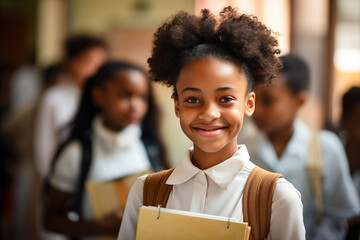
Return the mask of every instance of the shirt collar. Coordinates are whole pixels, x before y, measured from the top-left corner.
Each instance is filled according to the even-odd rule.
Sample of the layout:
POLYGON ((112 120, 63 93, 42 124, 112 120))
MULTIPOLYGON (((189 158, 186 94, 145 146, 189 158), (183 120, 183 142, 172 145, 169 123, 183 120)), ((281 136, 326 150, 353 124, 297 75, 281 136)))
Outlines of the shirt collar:
POLYGON ((101 143, 105 148, 109 150, 118 149, 125 149, 130 147, 140 141, 141 133, 141 128, 137 124, 133 124, 126 127, 119 132, 113 131, 104 126, 102 117, 99 115, 94 118, 93 127, 95 135, 99 138, 101 143))
MULTIPOLYGON (((227 188, 249 160, 249 155, 247 149, 245 145, 239 145, 238 150, 234 153, 232 157, 210 168, 203 170, 204 173, 223 189, 227 189, 227 188)), ((191 154, 194 148, 190 148, 185 154, 166 182, 167 184, 174 185, 181 184, 189 180, 202 170, 193 165, 191 161, 191 154)))
POLYGON ((81 91, 79 87, 74 81, 71 77, 67 75, 68 76, 66 76, 57 84, 64 87, 69 88, 75 89, 80 92, 81 91))
POLYGON ((308 139, 311 131, 305 124, 302 120, 296 119, 294 122, 294 132, 289 141, 283 153, 279 159, 277 155, 273 146, 267 136, 267 135, 262 132, 258 132, 256 137, 252 144, 251 148, 251 156, 254 157, 259 156, 268 164, 274 169, 278 169, 277 168, 279 161, 283 161, 286 159, 290 159, 293 157, 297 158, 301 158, 307 154, 308 139))
POLYGON ((283 155, 281 156, 289 156, 302 157, 307 156, 308 148, 308 144, 309 138, 311 134, 311 130, 305 124, 302 120, 298 119, 297 118, 294 122, 294 131, 293 135, 290 139, 286 148, 283 155), (298 147, 301 146, 303 147, 298 147))

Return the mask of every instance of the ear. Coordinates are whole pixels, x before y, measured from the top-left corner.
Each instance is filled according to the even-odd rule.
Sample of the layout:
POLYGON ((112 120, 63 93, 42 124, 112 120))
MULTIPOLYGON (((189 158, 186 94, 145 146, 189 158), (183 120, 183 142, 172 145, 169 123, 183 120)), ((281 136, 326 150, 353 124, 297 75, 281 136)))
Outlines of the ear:
POLYGON ((255 110, 255 94, 252 90, 246 97, 245 102, 245 108, 244 112, 245 116, 250 117, 251 117, 255 110))
POLYGON ((179 119, 180 117, 180 109, 179 102, 177 98, 178 97, 174 97, 174 104, 175 114, 179 119))
POLYGON ((100 108, 102 107, 104 103, 103 102, 103 94, 102 89, 99 88, 101 87, 96 87, 91 90, 91 97, 93 102, 96 106, 100 108))
POLYGON ((304 104, 306 102, 307 98, 308 97, 307 92, 303 91, 304 92, 300 92, 297 97, 297 108, 301 108, 304 104))

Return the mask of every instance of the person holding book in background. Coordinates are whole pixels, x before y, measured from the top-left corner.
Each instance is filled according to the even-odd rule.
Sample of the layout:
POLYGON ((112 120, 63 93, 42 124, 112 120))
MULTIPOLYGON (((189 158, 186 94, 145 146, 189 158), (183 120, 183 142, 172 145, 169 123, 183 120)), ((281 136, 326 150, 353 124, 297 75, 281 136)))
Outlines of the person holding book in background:
MULTIPOLYGON (((159 192, 165 185, 171 189, 162 206, 171 209, 235 218, 242 222, 247 222, 248 214, 244 209, 248 207, 244 194, 248 192, 247 182, 252 172, 267 172, 256 167, 251 161, 245 145, 237 145, 237 136, 243 126, 243 116, 251 116, 255 108, 255 95, 253 90, 257 85, 270 81, 281 68, 281 63, 275 54, 281 53, 277 46, 277 40, 273 37, 272 32, 254 16, 238 13, 236 9, 229 6, 221 10, 219 20, 204 8, 200 17, 184 12, 180 12, 164 23, 156 32, 154 36, 152 56, 148 59, 151 79, 173 88, 173 95, 176 115, 179 119, 182 130, 193 143, 193 147, 187 151, 177 166, 169 171, 161 172, 163 179, 167 177, 166 184, 160 185, 159 192)), ((269 228, 261 234, 255 222, 249 223, 251 227, 251 239, 305 239, 305 232, 302 215, 302 206, 300 194, 291 183, 277 175, 274 182, 275 189, 271 193, 269 208, 271 213, 268 219, 269 228)), ((118 239, 135 239, 138 219, 139 208, 145 205, 158 206, 156 201, 149 204, 147 195, 155 194, 155 199, 164 197, 147 191, 148 181, 156 175, 144 175, 137 180, 130 191, 118 239)), ((257 206, 249 211, 251 212, 262 211, 257 206)), ((252 190, 257 191, 256 186, 252 190)))
POLYGON ((158 171, 168 167, 165 158, 164 149, 158 134, 158 124, 156 107, 152 94, 151 85, 144 70, 137 66, 123 62, 108 62, 101 67, 98 72, 86 82, 80 105, 73 122, 70 136, 58 150, 48 177, 49 188, 47 192, 43 222, 47 230, 74 237, 95 237, 101 235, 116 236, 121 222, 123 209, 118 209, 108 216, 101 219, 95 219, 93 210, 87 193, 85 189, 85 181, 109 181, 152 169, 158 171))
POLYGON ((355 215, 359 210, 359 201, 356 189, 350 175, 348 163, 344 149, 339 139, 334 133, 323 130, 318 132, 309 128, 304 122, 297 118, 297 113, 306 100, 306 93, 309 83, 309 71, 305 62, 298 55, 290 54, 280 57, 284 66, 277 78, 273 79, 271 84, 262 86, 257 89, 256 109, 253 118, 260 132, 252 139, 246 142, 253 162, 266 170, 280 173, 300 191, 304 208, 304 222, 306 230, 306 239, 314 239, 318 240, 325 239, 343 239, 346 225, 346 218, 355 215))

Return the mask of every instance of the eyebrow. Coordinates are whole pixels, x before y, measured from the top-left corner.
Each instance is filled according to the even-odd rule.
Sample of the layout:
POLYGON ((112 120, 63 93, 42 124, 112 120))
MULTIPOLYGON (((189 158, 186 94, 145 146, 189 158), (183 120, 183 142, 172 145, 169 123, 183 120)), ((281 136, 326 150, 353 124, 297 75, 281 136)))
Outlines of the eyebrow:
POLYGON ((181 94, 187 91, 201 92, 201 90, 197 88, 189 87, 186 88, 181 91, 181 94))
POLYGON ((216 89, 216 92, 220 92, 230 90, 237 92, 238 92, 236 88, 231 87, 227 86, 228 87, 223 87, 216 89))
MULTIPOLYGON (((223 87, 216 89, 215 93, 216 92, 220 92, 230 90, 237 92, 238 92, 237 89, 236 89, 232 87, 226 86, 228 87, 223 87)), ((201 92, 201 90, 197 88, 190 87, 183 89, 181 92, 181 94, 187 91, 200 92, 201 92)))

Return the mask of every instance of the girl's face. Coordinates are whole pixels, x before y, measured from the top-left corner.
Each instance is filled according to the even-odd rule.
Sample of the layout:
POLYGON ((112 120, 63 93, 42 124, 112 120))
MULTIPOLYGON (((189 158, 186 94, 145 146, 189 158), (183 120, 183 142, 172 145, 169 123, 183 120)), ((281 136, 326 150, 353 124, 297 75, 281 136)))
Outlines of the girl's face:
POLYGON ((294 94, 287 85, 285 81, 284 76, 280 74, 278 77, 272 80, 271 84, 260 86, 256 91, 257 98, 256 99, 256 109, 253 118, 258 128, 270 136, 281 133, 293 127, 293 122, 299 109, 305 101, 305 95, 301 93, 299 94, 294 94))
POLYGON ((216 154, 221 159, 229 157, 237 150, 237 136, 241 129, 243 122, 243 115, 251 116, 253 112, 255 104, 255 95, 252 91, 247 95, 247 80, 244 74, 240 72, 237 66, 230 62, 213 57, 194 60, 186 64, 181 70, 176 84, 177 94, 178 98, 175 98, 175 112, 180 121, 182 129, 187 136, 194 144, 194 153, 211 154, 216 154))
POLYGON ((105 126, 114 131, 118 131, 131 124, 140 124, 148 110, 148 105, 149 83, 144 74, 138 70, 128 69, 118 71, 114 74, 113 78, 107 81, 101 86, 93 89, 93 100, 96 105, 101 108, 105 126))

